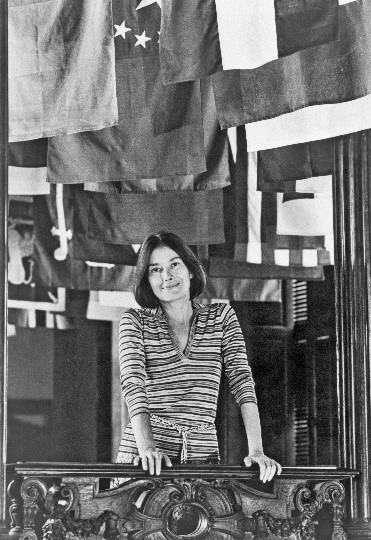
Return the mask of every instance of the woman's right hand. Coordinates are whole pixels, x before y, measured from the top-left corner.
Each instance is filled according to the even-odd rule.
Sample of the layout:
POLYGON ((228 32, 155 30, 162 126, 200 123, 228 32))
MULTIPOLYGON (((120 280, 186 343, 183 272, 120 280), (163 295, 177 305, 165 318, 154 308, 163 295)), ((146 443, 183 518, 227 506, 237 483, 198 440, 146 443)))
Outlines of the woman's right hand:
POLYGON ((149 447, 142 452, 140 456, 137 456, 134 460, 134 465, 139 465, 140 461, 142 462, 142 467, 144 471, 149 471, 149 475, 160 475, 161 472, 162 460, 168 468, 172 466, 170 458, 164 453, 159 450, 155 447, 149 447))

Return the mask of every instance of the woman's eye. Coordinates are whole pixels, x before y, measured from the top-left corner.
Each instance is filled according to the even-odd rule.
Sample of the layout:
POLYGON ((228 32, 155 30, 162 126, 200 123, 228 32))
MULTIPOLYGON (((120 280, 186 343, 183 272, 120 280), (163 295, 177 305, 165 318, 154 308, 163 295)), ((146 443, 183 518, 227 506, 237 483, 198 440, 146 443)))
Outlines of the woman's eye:
POLYGON ((172 267, 176 267, 180 265, 181 264, 177 261, 176 261, 172 263, 172 267))
POLYGON ((153 274, 159 271, 159 268, 157 267, 152 268, 150 269, 150 273, 153 274))

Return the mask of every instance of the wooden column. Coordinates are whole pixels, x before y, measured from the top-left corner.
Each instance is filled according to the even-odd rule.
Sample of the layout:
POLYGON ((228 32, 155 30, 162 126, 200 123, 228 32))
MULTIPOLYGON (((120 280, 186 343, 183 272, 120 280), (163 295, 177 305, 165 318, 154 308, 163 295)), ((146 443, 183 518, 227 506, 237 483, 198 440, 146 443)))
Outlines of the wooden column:
POLYGON ((8 210, 7 201, 8 184, 7 181, 7 151, 8 129, 7 98, 8 98, 7 43, 7 0, 0 2, 0 258, 1 262, 0 267, 0 348, 1 346, 0 357, 1 366, 0 375, 0 432, 2 437, 0 462, 0 476, 1 480, 0 491, 0 533, 5 529, 5 473, 6 451, 6 395, 7 373, 7 336, 6 332, 7 328, 7 264, 3 262, 7 260, 7 214, 8 210))
POLYGON ((350 512, 351 522, 349 529, 349 538, 371 538, 370 457, 371 438, 370 423, 371 410, 370 371, 371 284, 371 269, 370 265, 371 249, 370 237, 371 177, 371 137, 369 132, 362 132, 340 138, 335 143, 334 161, 335 166, 334 183, 334 214, 336 254, 335 269, 338 357, 339 465, 348 468, 356 468, 361 471, 361 476, 352 485, 350 496, 350 512))

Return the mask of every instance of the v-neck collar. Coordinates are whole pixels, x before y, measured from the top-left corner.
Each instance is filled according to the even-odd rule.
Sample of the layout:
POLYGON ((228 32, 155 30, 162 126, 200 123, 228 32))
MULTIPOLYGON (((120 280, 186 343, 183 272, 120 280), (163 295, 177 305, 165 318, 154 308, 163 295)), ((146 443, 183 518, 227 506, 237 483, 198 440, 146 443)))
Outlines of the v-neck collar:
POLYGON ((173 331, 161 306, 159 306, 151 313, 154 317, 166 323, 168 329, 169 335, 177 351, 179 356, 183 359, 187 359, 189 356, 195 332, 197 315, 207 309, 207 306, 196 302, 192 301, 193 315, 191 326, 186 347, 184 351, 181 350, 179 343, 173 331))

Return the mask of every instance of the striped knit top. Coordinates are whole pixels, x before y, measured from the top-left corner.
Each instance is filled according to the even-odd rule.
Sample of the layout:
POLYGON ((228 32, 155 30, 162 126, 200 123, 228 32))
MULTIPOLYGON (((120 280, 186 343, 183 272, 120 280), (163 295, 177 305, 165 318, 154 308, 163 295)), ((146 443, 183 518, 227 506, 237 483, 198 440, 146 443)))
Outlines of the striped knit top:
POLYGON ((140 413, 155 414, 186 426, 208 422, 213 423, 216 415, 217 402, 222 368, 224 364, 230 387, 238 404, 249 402, 256 402, 254 383, 247 359, 245 345, 238 319, 232 307, 223 303, 204 305, 193 303, 194 315, 187 346, 182 352, 161 308, 151 309, 132 309, 122 315, 119 332, 119 348, 122 388, 131 418, 140 413))

